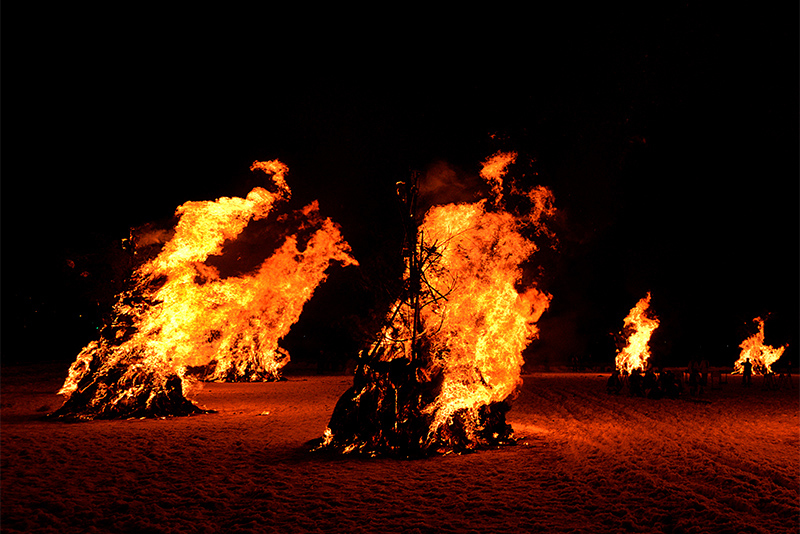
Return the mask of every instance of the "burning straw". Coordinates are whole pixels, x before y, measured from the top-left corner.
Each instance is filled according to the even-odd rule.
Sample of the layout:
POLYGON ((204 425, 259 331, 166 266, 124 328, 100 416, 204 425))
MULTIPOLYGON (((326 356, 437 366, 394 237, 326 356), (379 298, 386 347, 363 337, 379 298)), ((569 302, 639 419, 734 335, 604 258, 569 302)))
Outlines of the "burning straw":
MULTIPOLYGON (((276 160, 254 163, 250 170, 259 170, 271 176, 271 190, 257 186, 244 198, 221 198, 215 201, 186 202, 176 210, 179 221, 172 235, 157 255, 133 272, 129 289, 121 294, 113 309, 113 321, 103 329, 101 338, 86 346, 73 364, 60 393, 67 397, 63 405, 52 417, 88 419, 185 415, 202 411, 185 398, 182 390, 193 373, 206 380, 278 380, 289 357, 277 344, 295 322, 317 286, 325 280, 327 267, 336 262, 346 266, 357 264, 334 222, 321 216, 316 201, 292 214, 276 215, 275 206, 289 199, 291 192, 283 177, 289 168, 276 160), (268 224, 260 232, 279 227, 278 240, 272 231, 273 249, 261 244, 268 251, 262 262, 242 269, 238 253, 227 254, 258 220, 268 224)), ((261 233, 250 229, 250 238, 260 242, 261 233)))
POLYGON ((632 308, 624 320, 624 327, 620 335, 625 341, 625 345, 617 351, 616 362, 616 369, 628 374, 635 370, 646 371, 650 354, 649 342, 653 332, 657 329, 660 323, 650 309, 651 296, 649 291, 646 296, 638 301, 636 305, 632 308))
POLYGON ((740 345, 741 350, 739 359, 734 364, 733 374, 744 373, 745 362, 749 361, 753 371, 760 375, 766 375, 773 372, 771 366, 780 359, 788 345, 776 348, 769 345, 764 345, 765 335, 764 331, 765 321, 761 317, 757 317, 753 320, 758 326, 758 331, 747 338, 740 345))
POLYGON ((536 323, 549 304, 551 297, 534 286, 520 292, 522 265, 538 250, 532 236, 547 231, 542 221, 554 213, 552 192, 541 186, 520 194, 520 188, 509 187, 516 203, 514 213, 500 202, 507 165, 513 162, 517 154, 501 152, 486 162, 482 175, 493 191, 492 200, 433 206, 419 224, 415 218, 417 185, 398 184, 398 193, 403 203, 406 234, 404 288, 371 346, 360 354, 353 386, 338 401, 319 447, 343 453, 411 456, 465 451, 515 442, 512 429, 505 421, 511 398, 521 382, 522 352, 538 334, 536 323))

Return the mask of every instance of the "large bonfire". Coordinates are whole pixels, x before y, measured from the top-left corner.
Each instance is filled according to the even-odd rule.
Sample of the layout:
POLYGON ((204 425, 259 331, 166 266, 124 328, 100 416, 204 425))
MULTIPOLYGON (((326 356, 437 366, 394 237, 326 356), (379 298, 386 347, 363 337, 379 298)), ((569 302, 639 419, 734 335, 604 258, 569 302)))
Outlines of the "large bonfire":
POLYGON ((464 451, 514 442, 513 431, 505 419, 511 397, 521 382, 522 352, 538 334, 536 323, 549 304, 551 296, 533 286, 519 290, 523 265, 538 248, 532 237, 547 231, 542 221, 554 213, 552 192, 542 186, 524 192, 513 184, 504 188, 503 179, 516 153, 498 153, 484 163, 481 175, 491 188, 491 200, 433 206, 419 224, 415 217, 417 184, 398 183, 398 192, 404 207, 406 232, 404 288, 372 344, 360 353, 353 386, 340 398, 322 438, 320 448, 345 453, 410 456, 464 451))
MULTIPOLYGON (((113 310, 113 320, 102 330, 100 338, 85 347, 72 365, 60 393, 67 397, 63 405, 52 416, 85 419, 186 415, 202 411, 183 396, 184 387, 189 380, 278 380, 289 357, 277 344, 295 322, 317 286, 326 279, 326 270, 334 261, 347 266, 356 263, 334 222, 321 216, 316 202, 292 213, 278 214, 274 208, 292 195, 284 177, 288 169, 281 161, 255 162, 250 169, 271 175, 270 188, 256 187, 244 198, 224 197, 214 201, 195 201, 182 204, 175 213, 180 220, 160 252, 133 272, 129 289, 120 294, 113 310), (260 263, 248 263, 236 241, 249 229, 262 253, 260 263)), ((140 238, 142 248, 149 242, 140 238)))
POLYGON ((624 320, 624 327, 620 335, 625 339, 625 345, 617 351, 616 362, 616 369, 630 374, 633 370, 646 371, 650 354, 649 343, 652 333, 659 327, 659 321, 649 308, 651 296, 649 292, 630 311, 624 320))
POLYGON ((754 321, 758 326, 758 331, 744 340, 740 345, 741 350, 739 359, 734 364, 734 369, 733 373, 743 373, 745 362, 749 359, 754 372, 761 375, 766 375, 772 372, 771 366, 780 359, 788 345, 776 348, 769 345, 764 344, 765 335, 764 330, 765 321, 760 317, 756 317, 754 321))

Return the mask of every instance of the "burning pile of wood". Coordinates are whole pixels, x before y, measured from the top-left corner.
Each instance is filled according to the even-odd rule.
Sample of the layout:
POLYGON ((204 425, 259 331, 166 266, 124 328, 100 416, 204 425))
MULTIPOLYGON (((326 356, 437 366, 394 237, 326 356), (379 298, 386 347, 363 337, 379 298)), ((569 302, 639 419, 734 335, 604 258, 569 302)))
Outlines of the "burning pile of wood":
MULTIPOLYGON (((403 289, 374 342, 360 355, 353 386, 339 400, 318 449, 373 455, 419 456, 467 451, 514 443, 513 429, 505 422, 511 398, 521 381, 522 350, 539 334, 535 323, 548 306, 551 296, 532 286, 520 294, 521 265, 537 250, 535 243, 523 234, 523 228, 537 228, 544 234, 543 219, 553 214, 552 195, 545 187, 528 191, 519 214, 506 211, 501 201, 506 166, 513 162, 517 154, 500 153, 485 163, 482 175, 491 187, 495 200, 433 206, 418 225, 415 215, 417 185, 397 184, 404 211, 406 242, 404 249, 406 267, 403 289)), ((518 196, 521 190, 514 184, 509 189, 518 196)))
POLYGON ((441 369, 432 370, 429 362, 401 356, 387 361, 381 359, 381 355, 371 352, 360 357, 353 386, 344 393, 336 405, 320 447, 342 453, 358 453, 372 456, 385 455, 408 457, 467 451, 515 443, 512 427, 506 423, 505 416, 510 407, 509 402, 501 401, 478 406, 475 410, 461 408, 452 413, 446 425, 435 425, 435 413, 431 409, 443 392, 444 378, 441 369))
POLYGON ((180 416, 199 414, 208 412, 196 406, 184 396, 183 381, 178 374, 170 372, 165 373, 141 363, 133 363, 129 360, 110 363, 103 358, 108 349, 104 349, 101 343, 94 342, 85 348, 70 371, 70 378, 76 381, 60 392, 69 395, 63 405, 47 417, 69 420, 74 419, 111 419, 180 416))
POLYGON ((650 339, 653 333, 660 325, 659 320, 650 308, 651 295, 648 291, 646 296, 639 300, 624 319, 624 327, 617 337, 617 354, 615 360, 615 368, 626 375, 635 372, 645 372, 649 367, 649 361, 651 354, 649 346, 650 339))
POLYGON ((772 366, 780 359, 788 345, 780 347, 774 347, 765 344, 765 320, 760 317, 756 317, 753 321, 758 327, 757 332, 746 338, 739 346, 741 350, 739 359, 734 364, 734 369, 733 373, 740 374, 745 373, 745 369, 749 366, 748 372, 754 372, 760 375, 766 376, 773 373, 772 366))
MULTIPOLYGON (((164 233, 158 252, 133 272, 128 289, 118 296, 111 323, 102 330, 100 339, 86 346, 73 364, 61 392, 68 398, 54 417, 96 418, 183 415, 200 412, 182 394, 187 380, 246 381, 278 380, 289 356, 278 344, 297 320, 316 287, 326 279, 330 264, 356 265, 337 225, 320 215, 316 201, 292 213, 275 216, 274 207, 291 196, 284 177, 288 167, 277 161, 255 162, 250 170, 261 170, 272 177, 271 189, 256 187, 245 198, 225 197, 212 201, 187 202, 177 209, 178 222, 173 231, 164 233), (260 255, 248 254, 249 249, 258 250, 260 255)), ((151 243, 154 239, 141 239, 141 243, 151 243)))

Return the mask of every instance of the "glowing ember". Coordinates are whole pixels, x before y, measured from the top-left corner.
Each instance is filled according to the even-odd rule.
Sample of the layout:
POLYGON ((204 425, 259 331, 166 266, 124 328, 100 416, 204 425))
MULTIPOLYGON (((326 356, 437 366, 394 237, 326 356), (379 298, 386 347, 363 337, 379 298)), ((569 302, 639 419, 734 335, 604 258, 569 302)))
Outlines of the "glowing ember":
MULTIPOLYGON (((552 193, 544 188, 537 188, 535 194, 525 196, 520 216, 501 208, 489 209, 486 199, 470 204, 451 204, 432 207, 418 227, 413 220, 413 188, 400 192, 410 210, 407 231, 405 291, 392 307, 385 325, 368 350, 361 353, 353 387, 339 401, 323 438, 323 445, 345 453, 356 452, 370 454, 393 453, 409 455, 468 450, 513 441, 513 430, 504 422, 509 398, 521 382, 522 351, 539 333, 535 323, 549 305, 551 297, 533 286, 520 293, 521 266, 537 249, 535 243, 522 235, 522 230, 543 225, 542 217, 554 214, 552 193)), ((495 201, 503 192, 492 176, 503 176, 514 155, 496 154, 485 166, 482 175, 492 188, 495 201)))
POLYGON ((112 324, 106 327, 100 340, 90 343, 78 356, 61 391, 68 399, 56 413, 87 418, 185 414, 194 410, 181 394, 189 373, 200 367, 204 378, 214 380, 274 380, 280 378, 281 370, 290 358, 277 344, 299 318, 303 307, 319 284, 326 279, 326 270, 333 261, 345 265, 356 264, 335 223, 320 215, 316 201, 291 216, 279 215, 274 223, 285 228, 293 221, 295 234, 282 236, 271 255, 244 272, 229 267, 241 258, 235 257, 225 264, 226 251, 252 222, 268 218, 277 203, 288 199, 291 193, 283 177, 288 168, 278 161, 255 162, 251 168, 271 175, 274 193, 257 186, 244 198, 221 198, 215 201, 186 202, 175 211, 180 218, 172 236, 157 256, 133 272, 131 289, 119 295, 112 324))
POLYGON ((625 371, 629 373, 635 369, 642 371, 646 370, 648 360, 650 356, 649 341, 653 332, 659 325, 658 319, 648 312, 651 296, 649 291, 644 299, 640 300, 624 320, 624 328, 621 334, 627 336, 627 345, 618 352, 616 358, 616 368, 621 371, 625 371))
POLYGON ((764 329, 765 321, 759 317, 755 317, 754 322, 758 324, 758 332, 747 338, 740 345, 741 351, 739 359, 734 364, 734 369, 733 373, 743 373, 745 362, 749 359, 752 366, 752 371, 758 374, 765 375, 772 372, 771 366, 779 360, 788 345, 776 348, 768 345, 764 345, 764 329))

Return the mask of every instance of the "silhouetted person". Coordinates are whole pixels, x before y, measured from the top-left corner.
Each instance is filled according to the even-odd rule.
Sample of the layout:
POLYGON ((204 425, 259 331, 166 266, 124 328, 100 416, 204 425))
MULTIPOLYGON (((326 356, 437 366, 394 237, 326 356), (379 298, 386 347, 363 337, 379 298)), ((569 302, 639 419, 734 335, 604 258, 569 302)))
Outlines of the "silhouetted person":
POLYGON ((700 394, 703 394, 704 390, 708 383, 709 367, 709 363, 706 359, 702 359, 699 367, 700 377, 699 390, 700 394))
POLYGON ((751 382, 752 370, 752 365, 749 358, 747 358, 743 365, 743 385, 749 386, 751 382))
POLYGON ((774 376, 774 372, 770 370, 764 372, 764 378, 763 389, 772 390, 776 389, 775 384, 774 376))
POLYGON ((778 379, 778 387, 782 389, 784 386, 788 388, 793 389, 793 385, 791 377, 791 365, 787 365, 785 369, 780 372, 778 379))
POLYGON ((690 395, 693 396, 697 395, 700 379, 700 373, 696 367, 692 367, 690 370, 688 382, 690 395))
POLYGON ((682 385, 681 381, 669 370, 664 370, 659 376, 659 386, 665 396, 669 398, 676 399, 680 396, 682 385))
POLYGON ((650 392, 655 388, 657 388, 657 377, 652 369, 653 368, 648 368, 645 372, 643 380, 643 388, 649 399, 650 397, 650 392))
POLYGON ((643 378, 639 369, 633 369, 631 372, 628 380, 630 393, 633 396, 645 397, 643 386, 643 378))
MULTIPOLYGON (((664 396, 664 392, 661 387, 659 383, 658 377, 653 374, 654 380, 653 384, 647 391, 647 398, 654 400, 661 400, 664 396)), ((647 378, 647 375, 644 376, 647 378)))
POLYGON ((615 369, 611 374, 607 382, 607 390, 608 394, 619 394, 623 386, 620 377, 619 371, 615 369))

